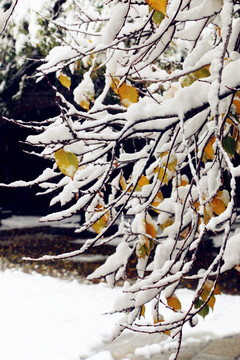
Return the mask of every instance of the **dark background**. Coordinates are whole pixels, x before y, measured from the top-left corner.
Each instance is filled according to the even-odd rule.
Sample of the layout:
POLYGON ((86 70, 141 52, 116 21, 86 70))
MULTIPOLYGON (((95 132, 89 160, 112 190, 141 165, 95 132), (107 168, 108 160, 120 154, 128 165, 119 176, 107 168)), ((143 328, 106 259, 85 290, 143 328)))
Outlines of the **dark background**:
MULTIPOLYGON (((33 180, 42 173, 47 166, 51 166, 52 163, 37 156, 28 154, 27 151, 38 151, 23 143, 27 136, 35 132, 18 126, 13 123, 0 119, 0 182, 8 184, 17 180, 24 180, 26 181, 33 180)), ((19 84, 19 79, 16 77, 13 81, 1 95, 1 101, 7 108, 6 117, 17 120, 32 121, 40 121, 59 114, 54 101, 55 95, 51 88, 45 80, 36 85, 34 80, 30 81, 29 85, 24 90, 21 97, 18 101, 12 101, 13 95, 17 91, 19 84)), ((0 207, 11 210, 14 214, 31 215, 42 215, 48 212, 50 196, 35 196, 39 189, 34 186, 23 188, 10 188, 0 187, 0 207)), ((34 68, 27 72, 32 73, 34 68)))

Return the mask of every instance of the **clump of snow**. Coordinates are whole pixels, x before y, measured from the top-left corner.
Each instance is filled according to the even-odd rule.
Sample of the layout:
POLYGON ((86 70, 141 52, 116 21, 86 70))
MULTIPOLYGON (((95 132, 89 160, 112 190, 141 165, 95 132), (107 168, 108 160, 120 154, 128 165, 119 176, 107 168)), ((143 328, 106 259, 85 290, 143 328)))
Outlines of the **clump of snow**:
POLYGON ((89 100, 94 98, 94 85, 90 76, 91 73, 90 72, 86 72, 84 75, 83 79, 80 83, 74 90, 73 92, 74 96, 74 101, 79 104, 81 104, 81 102, 85 102, 89 100))
POLYGON ((115 38, 121 29, 125 21, 125 18, 129 7, 129 3, 121 3, 123 4, 119 4, 115 9, 114 7, 114 11, 111 15, 111 17, 106 26, 102 35, 102 42, 105 44, 110 44, 115 38))
POLYGON ((240 263, 240 234, 238 233, 236 233, 236 234, 229 238, 227 242, 225 251, 223 257, 224 263, 222 267, 221 266, 221 271, 223 272, 231 269, 235 266, 239 265, 240 263))

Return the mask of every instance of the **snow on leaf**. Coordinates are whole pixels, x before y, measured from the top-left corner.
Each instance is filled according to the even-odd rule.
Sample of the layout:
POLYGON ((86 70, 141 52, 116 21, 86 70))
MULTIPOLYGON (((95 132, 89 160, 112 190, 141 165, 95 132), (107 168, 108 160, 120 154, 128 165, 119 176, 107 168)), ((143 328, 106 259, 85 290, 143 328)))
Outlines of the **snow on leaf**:
POLYGON ((90 76, 90 72, 86 72, 88 73, 85 73, 83 79, 79 85, 75 88, 73 92, 74 96, 74 101, 83 107, 84 109, 89 110, 90 105, 90 101, 94 100, 95 93, 94 86, 94 85, 90 76))
POLYGON ((98 268, 90 275, 87 278, 91 280, 97 278, 104 277, 109 274, 116 271, 121 267, 126 267, 128 260, 128 259, 131 255, 133 251, 133 250, 126 242, 122 242, 124 243, 121 243, 117 246, 116 251, 113 255, 109 256, 104 264, 98 268))
POLYGON ((78 160, 77 156, 73 153, 72 152, 64 151, 63 149, 60 149, 54 153, 56 163, 59 169, 63 174, 72 178, 74 177, 74 175, 78 169, 78 160))

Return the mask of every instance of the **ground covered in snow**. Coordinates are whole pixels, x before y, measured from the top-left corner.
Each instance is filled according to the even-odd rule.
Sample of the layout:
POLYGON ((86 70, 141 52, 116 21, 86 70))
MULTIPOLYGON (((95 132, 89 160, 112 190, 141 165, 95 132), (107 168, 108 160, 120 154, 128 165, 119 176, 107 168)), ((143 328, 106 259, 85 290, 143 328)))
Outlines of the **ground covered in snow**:
MULTIPOLYGON (((123 335, 110 345, 108 341, 111 336, 111 332, 119 315, 103 315, 110 310, 122 288, 111 289, 102 283, 95 285, 80 284, 76 281, 67 281, 37 274, 28 274, 14 270, 7 270, 0 273, 0 297, 1 301, 0 322, 0 337, 1 341, 0 358, 6 360, 54 360, 77 360, 81 359, 102 360, 112 360, 116 358, 116 351, 120 359, 128 359, 128 353, 148 355, 164 350, 168 350, 173 344, 171 339, 166 336, 162 338, 158 335, 144 336, 134 333, 123 335)), ((199 324, 195 328, 185 327, 184 344, 194 343, 198 341, 240 333, 240 296, 218 295, 214 311, 203 320, 199 318, 199 324)), ((177 293, 183 304, 189 301, 191 290, 182 289, 177 293)))
MULTIPOLYGON (((60 222, 43 223, 39 221, 39 217, 27 216, 17 216, 13 216, 2 220, 2 224, 0 228, 0 269, 13 268, 19 268, 27 272, 36 271, 42 274, 49 274, 53 276, 70 279, 78 279, 81 281, 105 261, 108 255, 115 251, 115 247, 106 245, 99 247, 93 247, 89 249, 87 253, 82 254, 72 259, 65 260, 37 262, 23 261, 22 258, 26 256, 33 258, 37 258, 46 255, 55 255, 77 250, 82 245, 86 238, 95 235, 90 232, 81 235, 74 233, 74 229, 78 228, 79 224, 79 216, 74 216, 70 219, 66 219, 60 222)), ((239 294, 240 284, 240 273, 233 269, 221 275, 218 281, 222 291, 229 294, 239 294)), ((212 245, 212 241, 208 240, 201 248, 198 255, 198 268, 206 268, 210 264, 217 250, 212 245)), ((127 276, 132 278, 135 274, 135 261, 133 257, 127 271, 127 276)), ((193 283, 184 282, 184 287, 189 287, 193 283)))
MULTIPOLYGON (((60 252, 72 244, 78 247, 83 240, 69 236, 78 225, 79 218, 72 219, 69 223, 56 223, 46 230, 45 224, 39 223, 39 219, 32 217, 13 217, 2 220, 0 246, 0 268, 5 270, 0 273, 0 337, 1 341, 0 352, 0 358, 6 360, 98 360, 126 360, 131 358, 132 354, 146 356, 166 351, 174 347, 174 341, 167 336, 162 338, 158 334, 149 336, 133 333, 125 333, 111 343, 111 335, 115 321, 119 318, 119 314, 111 315, 103 315, 111 310, 117 297, 121 291, 121 286, 111 290, 104 283, 92 284, 83 283, 83 276, 79 277, 79 273, 83 274, 83 263, 88 272, 93 264, 99 262, 101 254, 89 254, 71 264, 54 264, 59 278, 46 275, 50 273, 56 275, 52 270, 52 264, 33 264, 26 262, 24 266, 20 263, 20 257, 31 251, 33 255, 37 251, 47 252, 52 251, 60 252), (8 262, 14 269, 2 265, 9 254, 8 262), (62 276, 64 267, 72 276, 62 276)), ((217 297, 215 308, 204 320, 200 318, 198 326, 194 328, 186 327, 183 344, 190 346, 203 341, 218 337, 240 333, 240 296, 222 294, 217 297)), ((191 290, 179 289, 178 296, 184 306, 191 298, 191 290)), ((235 271, 235 279, 239 274, 235 271)))

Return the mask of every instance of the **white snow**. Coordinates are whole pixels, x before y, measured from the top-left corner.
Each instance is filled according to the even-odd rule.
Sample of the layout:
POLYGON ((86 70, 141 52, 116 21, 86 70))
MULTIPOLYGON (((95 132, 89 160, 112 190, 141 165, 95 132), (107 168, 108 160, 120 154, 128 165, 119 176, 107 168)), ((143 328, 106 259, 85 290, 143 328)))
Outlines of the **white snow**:
POLYGON ((90 74, 91 76, 91 71, 85 73, 83 79, 80 83, 74 90, 73 92, 74 96, 74 101, 79 104, 81 104, 81 102, 86 102, 90 99, 93 99, 94 97, 94 85, 91 79, 90 74))
POLYGON ((226 271, 240 264, 240 245, 239 247, 240 241, 240 234, 237 232, 236 234, 229 238, 227 242, 225 251, 223 257, 224 263, 221 269, 221 271, 226 271))
MULTIPOLYGON (((138 333, 125 332, 112 343, 111 338, 115 323, 121 319, 122 314, 102 315, 115 309, 120 300, 121 287, 111 289, 102 283, 97 285, 80 284, 76 281, 68 281, 35 274, 30 275, 14 270, 8 270, 0 273, 0 297, 1 301, 0 322, 0 335, 1 341, 0 358, 7 360, 50 360, 54 359, 63 360, 113 360, 117 354, 119 359, 129 360, 133 354, 151 357, 149 356, 175 348, 175 341, 166 336, 162 337, 158 334, 146 335, 138 333)), ((223 295, 217 295, 214 309, 204 320, 199 317, 197 326, 192 328, 188 325, 184 326, 183 341, 183 346, 193 346, 197 342, 240 333, 240 296, 223 295)), ((3 219, 1 229, 36 226, 40 225, 38 217, 28 217, 14 216, 11 218, 3 219)), ((192 298, 193 291, 186 289, 181 289, 175 292, 182 304, 183 309, 187 307, 192 298)), ((79 216, 75 216, 62 222, 49 223, 49 225, 60 226, 78 227, 79 216)), ((151 322, 151 306, 146 306, 146 320, 151 322)), ((234 253, 233 244, 229 243, 229 250, 234 253)), ((164 308, 160 312, 165 315, 164 308)))
MULTIPOLYGON (((70 282, 36 274, 29 275, 18 271, 8 271, 0 272, 0 297, 1 301, 0 322, 0 335, 1 341, 0 358, 7 360, 51 360, 55 359, 62 360, 112 360, 117 351, 121 359, 130 359, 129 354, 145 355, 149 357, 157 351, 165 351, 171 349, 175 344, 173 340, 166 336, 162 337, 157 334, 146 336, 142 334, 129 332, 123 334, 112 343, 110 339, 114 324, 119 317, 118 315, 102 315, 106 312, 110 311, 122 288, 109 289, 105 284, 91 285, 81 284, 76 281, 70 282)), ((183 345, 193 346, 196 342, 240 333, 240 296, 222 295, 217 296, 214 310, 203 321, 200 317, 197 327, 185 326, 183 345)), ((191 300, 192 291, 183 289, 176 292, 183 306, 191 300)))
POLYGON ((40 222, 40 216, 26 216, 14 215, 14 216, 4 219, 1 220, 1 224, 0 229, 3 230, 26 228, 44 226, 62 227, 66 227, 70 228, 75 229, 79 227, 80 217, 79 215, 74 215, 70 218, 67 218, 60 221, 55 221, 47 223, 40 222))

